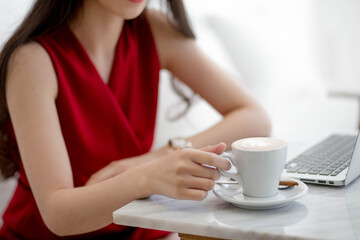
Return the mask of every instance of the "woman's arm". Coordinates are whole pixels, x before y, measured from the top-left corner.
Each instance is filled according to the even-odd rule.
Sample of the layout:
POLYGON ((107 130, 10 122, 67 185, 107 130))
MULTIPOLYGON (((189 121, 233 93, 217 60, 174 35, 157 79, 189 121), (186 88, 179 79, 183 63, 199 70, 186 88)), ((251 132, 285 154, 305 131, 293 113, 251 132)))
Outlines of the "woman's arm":
POLYGON ((58 89, 56 75, 49 57, 44 49, 38 43, 31 43, 19 48, 13 55, 9 64, 7 79, 6 94, 10 114, 25 171, 41 215, 47 227, 57 235, 73 235, 92 231, 112 223, 112 212, 135 199, 142 198, 155 194, 160 194, 175 198, 184 199, 200 200, 206 197, 207 191, 213 187, 214 182, 219 176, 218 171, 201 165, 206 164, 222 169, 226 169, 230 167, 228 162, 215 154, 210 152, 222 152, 226 146, 222 144, 208 148, 209 152, 192 149, 174 152, 157 160, 141 165, 107 180, 87 186, 74 188, 72 172, 69 158, 61 131, 55 103, 58 89))
MULTIPOLYGON (((268 116, 263 109, 240 82, 208 58, 199 48, 196 44, 195 40, 187 38, 174 29, 169 23, 167 17, 163 13, 149 9, 146 12, 155 40, 162 68, 168 69, 207 101, 219 112, 224 116, 222 121, 207 130, 189 138, 195 148, 215 144, 219 142, 225 142, 229 148, 232 142, 240 138, 258 136, 266 136, 270 134, 271 128, 271 124, 268 116)), ((91 177, 87 184, 91 184, 102 181, 121 173, 141 164, 160 158, 168 154, 173 151, 166 146, 164 147, 137 157, 113 162, 97 172, 91 177)))
POLYGON ((263 109, 239 81, 235 79, 206 56, 196 44, 195 40, 187 38, 174 29, 164 15, 160 12, 149 10, 147 13, 157 46, 161 64, 163 68, 167 69, 213 106, 216 110, 224 116, 223 120, 213 127, 201 133, 190 138, 196 148, 221 141, 225 142, 229 146, 233 141, 244 137, 255 136, 265 136, 270 134, 271 126, 269 118, 263 109))

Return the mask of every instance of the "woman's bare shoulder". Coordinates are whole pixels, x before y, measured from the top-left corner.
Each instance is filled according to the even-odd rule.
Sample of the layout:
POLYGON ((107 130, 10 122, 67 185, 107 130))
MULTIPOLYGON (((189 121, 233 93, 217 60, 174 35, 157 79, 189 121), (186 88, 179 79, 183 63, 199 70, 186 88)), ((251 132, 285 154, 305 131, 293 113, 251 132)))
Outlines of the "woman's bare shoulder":
POLYGON ((172 18, 168 16, 163 12, 157 10, 151 9, 146 9, 146 16, 150 24, 151 29, 156 43, 162 66, 166 68, 168 64, 172 57, 172 53, 176 48, 180 47, 184 42, 188 42, 189 38, 176 29, 176 24, 172 18))
POLYGON ((172 17, 161 11, 153 9, 147 9, 145 13, 147 18, 154 33, 156 35, 168 37, 183 38, 188 38, 181 33, 177 30, 177 26, 175 21, 172 17))
POLYGON ((56 74, 51 61, 50 57, 46 51, 39 43, 33 41, 20 46, 12 53, 8 63, 7 72, 7 87, 13 85, 17 88, 23 86, 25 87, 31 85, 39 85, 43 87, 52 88, 47 90, 53 90, 54 94, 57 90, 57 81, 56 74))
POLYGON ((20 71, 25 70, 29 70, 26 68, 29 68, 34 67, 38 65, 45 66, 42 64, 46 64, 45 67, 49 63, 51 63, 50 57, 48 55, 45 49, 38 43, 34 41, 27 43, 20 46, 16 48, 14 52, 11 55, 8 65, 8 72, 12 72, 13 70, 20 71))

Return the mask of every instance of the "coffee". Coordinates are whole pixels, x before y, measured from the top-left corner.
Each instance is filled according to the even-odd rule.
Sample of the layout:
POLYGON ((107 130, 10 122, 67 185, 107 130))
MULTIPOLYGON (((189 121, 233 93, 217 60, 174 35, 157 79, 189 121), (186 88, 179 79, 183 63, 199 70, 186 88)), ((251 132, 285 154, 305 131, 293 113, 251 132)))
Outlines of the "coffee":
POLYGON ((233 143, 234 147, 235 147, 242 150, 251 151, 266 151, 273 150, 285 147, 286 143, 283 141, 278 139, 270 138, 263 138, 260 137, 256 138, 248 138, 239 140, 233 143))

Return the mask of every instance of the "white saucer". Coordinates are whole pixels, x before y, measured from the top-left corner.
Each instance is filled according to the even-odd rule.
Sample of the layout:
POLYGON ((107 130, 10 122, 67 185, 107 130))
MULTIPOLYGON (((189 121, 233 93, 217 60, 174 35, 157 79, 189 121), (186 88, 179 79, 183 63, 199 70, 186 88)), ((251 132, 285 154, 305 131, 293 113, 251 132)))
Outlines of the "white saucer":
POLYGON ((229 202, 233 205, 240 208, 260 210, 267 209, 273 209, 282 207, 286 205, 292 201, 301 197, 307 193, 308 187, 302 182, 298 180, 291 178, 286 177, 286 178, 281 177, 281 180, 285 180, 296 181, 299 185, 285 189, 279 190, 277 195, 272 197, 266 198, 254 198, 243 195, 242 187, 238 184, 216 184, 213 190, 216 196, 223 200, 229 202))

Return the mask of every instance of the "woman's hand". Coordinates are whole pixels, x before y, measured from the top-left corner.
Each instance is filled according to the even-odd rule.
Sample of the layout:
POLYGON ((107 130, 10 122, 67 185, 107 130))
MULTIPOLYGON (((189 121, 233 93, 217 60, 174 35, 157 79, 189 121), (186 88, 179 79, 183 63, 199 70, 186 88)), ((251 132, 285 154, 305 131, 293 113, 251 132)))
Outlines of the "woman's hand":
MULTIPOLYGON (((165 148, 139 156, 131 158, 114 161, 109 164, 92 175, 87 182, 86 185, 94 184, 105 180, 120 174, 128 170, 150 161, 155 158, 159 158, 163 155, 168 155, 171 151, 173 154, 173 150, 168 149, 165 146, 165 148)), ((199 149, 199 150, 219 154, 224 151, 225 151, 226 147, 223 143, 214 146, 210 146, 199 149)))
POLYGON ((203 200, 207 195, 208 191, 213 189, 215 182, 220 176, 218 169, 229 170, 231 166, 227 160, 217 155, 226 150, 226 146, 223 142, 217 145, 205 147, 201 149, 193 149, 189 148, 176 151, 158 160, 150 162, 139 167, 140 172, 146 175, 145 180, 145 197, 155 194, 165 195, 166 196, 177 199, 198 200, 203 200))

